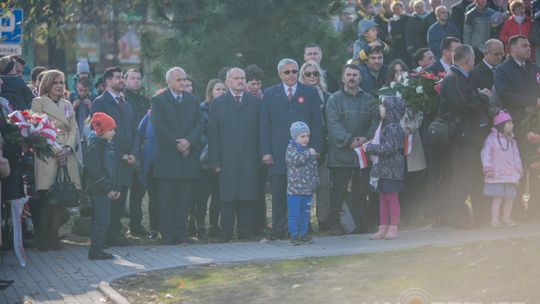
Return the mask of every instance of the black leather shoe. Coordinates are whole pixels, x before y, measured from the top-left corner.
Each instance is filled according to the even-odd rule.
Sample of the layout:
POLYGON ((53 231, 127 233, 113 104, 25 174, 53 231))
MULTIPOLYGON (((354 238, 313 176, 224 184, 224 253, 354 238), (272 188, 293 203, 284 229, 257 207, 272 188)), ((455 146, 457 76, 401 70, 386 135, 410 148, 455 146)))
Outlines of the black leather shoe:
POLYGON ((154 231, 152 233, 151 231, 148 235, 148 239, 153 240, 157 239, 159 235, 159 233, 154 231))
POLYGON ((147 236, 148 234, 148 233, 144 227, 140 226, 136 227, 130 228, 130 234, 133 236, 147 236))
POLYGON ((114 257, 112 254, 104 252, 105 251, 90 251, 88 255, 88 258, 91 260, 107 260, 114 259, 114 257))

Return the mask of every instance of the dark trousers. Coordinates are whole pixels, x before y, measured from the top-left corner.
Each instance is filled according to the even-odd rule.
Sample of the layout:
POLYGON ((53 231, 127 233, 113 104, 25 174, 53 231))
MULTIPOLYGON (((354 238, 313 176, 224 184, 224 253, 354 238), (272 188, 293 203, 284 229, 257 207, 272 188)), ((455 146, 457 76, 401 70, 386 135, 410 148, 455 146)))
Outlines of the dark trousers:
POLYGON ((219 180, 218 175, 214 170, 208 169, 203 169, 201 172, 201 177, 196 181, 195 188, 195 213, 197 228, 200 229, 205 227, 205 218, 208 209, 209 212, 210 227, 218 227, 218 224, 220 212, 219 187, 219 180), (209 197, 211 199, 209 205, 208 202, 209 197))
POLYGON ((125 204, 127 196, 128 190, 128 186, 122 186, 120 192, 120 197, 116 200, 112 200, 110 206, 111 209, 110 214, 110 223, 107 235, 108 240, 115 240, 121 237, 121 228, 122 226, 121 221, 122 209, 125 204))
POLYGON ((49 204, 46 191, 40 191, 39 197, 40 209, 40 217, 38 233, 38 247, 41 249, 50 249, 56 246, 59 246, 58 230, 65 222, 69 216, 65 207, 58 205, 53 205, 49 204))
POLYGON ((316 190, 316 212, 317 218, 319 225, 322 223, 328 223, 330 215, 330 194, 329 190, 330 180, 330 172, 325 162, 320 165, 318 169, 320 182, 316 190))
POLYGON ((536 154, 537 145, 529 143, 525 138, 520 138, 519 135, 527 133, 515 128, 514 131, 518 145, 521 159, 523 166, 524 172, 517 189, 518 191, 518 195, 514 203, 513 214, 515 217, 519 219, 527 217, 536 217, 540 216, 540 186, 540 170, 535 170, 530 168, 530 164, 537 159, 536 154), (526 207, 523 201, 523 195, 525 192, 527 184, 529 185, 529 199, 526 207))
POLYGON ((139 179, 140 170, 133 170, 133 175, 131 181, 130 193, 129 206, 129 223, 130 229, 136 230, 142 228, 142 215, 143 217, 142 208, 142 201, 146 192, 146 189, 144 185, 142 185, 139 179))
POLYGON ((451 157, 452 173, 450 193, 449 212, 451 219, 451 225, 457 225, 470 224, 470 212, 468 208, 465 204, 466 199, 470 197, 474 219, 476 223, 483 223, 488 221, 490 217, 490 208, 489 199, 483 196, 483 173, 480 155, 481 148, 460 143, 456 143, 451 150, 451 157))
POLYGON ((91 195, 91 199, 93 210, 92 225, 91 232, 91 236, 90 251, 101 251, 104 246, 106 234, 110 223, 111 205, 111 201, 106 194, 97 194, 91 195))
POLYGON ((368 168, 363 169, 347 167, 334 167, 330 169, 331 176, 330 183, 330 210, 329 219, 332 229, 341 228, 339 216, 343 202, 346 200, 348 192, 349 182, 351 182, 351 190, 354 203, 360 204, 364 206, 368 206, 368 196, 370 195, 369 184, 369 179, 370 169, 368 168))
POLYGON ((159 178, 158 181, 159 200, 160 224, 160 232, 162 237, 165 242, 170 242, 183 239, 187 236, 187 223, 189 212, 191 208, 193 200, 194 179, 175 179, 159 178))
POLYGON ((234 229, 235 219, 236 217, 237 225, 237 233, 239 239, 245 239, 251 237, 252 233, 252 229, 251 228, 252 224, 253 208, 253 201, 230 201, 228 202, 221 202, 221 221, 223 232, 223 236, 226 238, 232 238, 234 229))
POLYGON ((425 207, 425 215, 430 218, 440 223, 445 223, 449 221, 448 207, 449 205, 449 191, 451 184, 452 168, 450 158, 450 152, 448 147, 440 147, 433 145, 423 145, 427 168, 424 177, 425 192, 423 199, 425 207))
POLYGON ((267 217, 266 194, 266 185, 268 178, 268 171, 266 165, 262 165, 258 171, 258 190, 257 199, 254 203, 253 208, 253 219, 252 226, 254 234, 258 235, 262 235, 267 225, 267 217))
POLYGON ((407 172, 406 165, 405 166, 405 173, 404 178, 405 190, 399 194, 399 199, 401 207, 401 221, 405 223, 412 223, 426 215, 426 202, 424 199, 423 194, 426 189, 424 188, 426 179, 427 171, 423 170, 414 172, 407 172))
POLYGON ((272 234, 275 236, 280 238, 284 236, 284 235, 287 230, 287 175, 271 175, 272 208, 272 234))

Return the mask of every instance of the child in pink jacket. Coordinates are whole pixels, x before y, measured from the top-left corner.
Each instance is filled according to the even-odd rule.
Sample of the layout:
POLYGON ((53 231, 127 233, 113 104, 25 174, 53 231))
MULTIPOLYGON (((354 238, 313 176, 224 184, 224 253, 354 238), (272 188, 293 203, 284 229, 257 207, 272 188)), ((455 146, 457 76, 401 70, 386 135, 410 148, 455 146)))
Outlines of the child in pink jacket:
POLYGON ((494 118, 493 127, 490 134, 486 139, 481 154, 481 158, 483 166, 483 171, 485 175, 484 195, 493 197, 491 225, 494 228, 500 228, 504 225, 510 227, 517 225, 511 218, 513 201, 517 196, 516 184, 518 184, 523 172, 522 166, 517 145, 513 137, 513 124, 511 116, 505 112, 501 111, 494 118), (500 208, 504 198, 504 205, 502 223, 499 220, 500 208))

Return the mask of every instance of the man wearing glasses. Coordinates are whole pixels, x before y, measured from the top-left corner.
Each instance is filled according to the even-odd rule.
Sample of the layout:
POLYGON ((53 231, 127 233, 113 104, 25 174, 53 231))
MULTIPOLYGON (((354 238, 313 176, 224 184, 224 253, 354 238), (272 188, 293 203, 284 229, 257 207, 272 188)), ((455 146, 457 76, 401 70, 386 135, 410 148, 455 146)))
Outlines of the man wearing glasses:
POLYGON ((280 61, 278 65, 278 75, 282 82, 275 85, 265 90, 262 105, 260 121, 260 151, 263 163, 268 166, 271 181, 272 203, 272 239, 284 239, 286 235, 287 213, 287 182, 285 158, 286 147, 290 138, 290 125, 296 121, 303 121, 308 125, 311 131, 311 136, 309 146, 320 153, 322 142, 322 122, 320 108, 320 98, 316 90, 298 82, 298 63, 292 59, 286 58, 280 61))

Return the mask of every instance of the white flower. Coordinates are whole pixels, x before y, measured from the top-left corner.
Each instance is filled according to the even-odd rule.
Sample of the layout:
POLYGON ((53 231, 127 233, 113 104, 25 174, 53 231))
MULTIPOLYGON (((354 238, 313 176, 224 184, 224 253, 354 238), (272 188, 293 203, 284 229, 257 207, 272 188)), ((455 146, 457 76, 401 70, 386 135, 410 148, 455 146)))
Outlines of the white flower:
POLYGON ((396 97, 397 97, 401 98, 402 96, 399 91, 397 92, 396 93, 396 97))
POLYGON ((409 74, 407 73, 409 72, 404 72, 402 75, 403 79, 408 79, 409 74))
POLYGON ((390 88, 393 89, 394 89, 395 85, 396 87, 396 83, 397 82, 393 81, 390 83, 390 88))
POLYGON ((403 82, 404 87, 405 86, 409 86, 409 79, 407 78, 405 78, 403 82))
POLYGON ((424 91, 422 86, 418 86, 417 88, 416 86, 416 93, 418 94, 422 94, 424 91))

